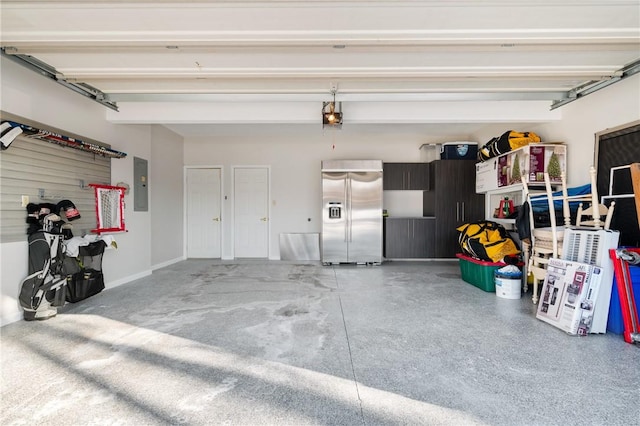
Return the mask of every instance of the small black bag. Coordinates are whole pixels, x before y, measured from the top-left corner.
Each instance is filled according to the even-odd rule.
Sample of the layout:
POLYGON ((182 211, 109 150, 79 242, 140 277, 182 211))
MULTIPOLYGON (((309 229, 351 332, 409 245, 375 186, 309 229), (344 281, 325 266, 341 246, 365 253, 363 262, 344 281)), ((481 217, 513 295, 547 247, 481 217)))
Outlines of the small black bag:
POLYGON ((67 285, 66 298, 67 302, 74 303, 83 300, 100 292, 105 288, 103 274, 102 272, 90 269, 81 271, 67 277, 67 285))

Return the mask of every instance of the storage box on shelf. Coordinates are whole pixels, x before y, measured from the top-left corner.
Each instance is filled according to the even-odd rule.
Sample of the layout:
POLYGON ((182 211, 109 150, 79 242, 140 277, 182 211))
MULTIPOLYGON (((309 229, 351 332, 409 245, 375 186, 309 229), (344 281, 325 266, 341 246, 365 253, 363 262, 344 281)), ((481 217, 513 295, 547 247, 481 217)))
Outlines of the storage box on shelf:
POLYGON ((481 163, 476 163, 476 193, 483 193, 505 187, 520 184, 521 176, 525 177, 526 182, 530 184, 544 184, 544 172, 548 173, 552 184, 561 182, 561 174, 566 172, 566 146, 560 143, 539 143, 528 145, 481 163))
POLYGON ((440 159, 441 144, 432 143, 428 143, 420 146, 419 151, 420 149, 420 162, 429 162, 434 161, 440 159))
POLYGON ((478 144, 475 142, 461 141, 463 142, 448 142, 441 144, 440 159, 456 159, 475 160, 477 157, 478 144))
POLYGON ((548 173, 551 183, 561 183, 561 174, 566 172, 566 146, 561 144, 530 144, 499 157, 498 162, 499 175, 498 176, 498 187, 516 184, 521 182, 521 176, 525 176, 527 184, 544 184, 544 173, 548 173))
POLYGON ((498 189, 498 168, 497 170, 498 157, 494 157, 484 162, 476 163, 476 193, 486 193, 486 192, 498 189))

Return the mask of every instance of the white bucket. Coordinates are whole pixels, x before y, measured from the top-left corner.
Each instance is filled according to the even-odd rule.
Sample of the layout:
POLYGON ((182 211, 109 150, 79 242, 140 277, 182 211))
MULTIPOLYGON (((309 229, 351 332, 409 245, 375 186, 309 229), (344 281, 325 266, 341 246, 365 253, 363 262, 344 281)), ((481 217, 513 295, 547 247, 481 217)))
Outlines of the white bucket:
POLYGON ((495 277, 495 287, 496 295, 501 298, 508 299, 521 299, 521 293, 522 283, 520 278, 515 278, 511 277, 507 278, 496 276, 495 277))

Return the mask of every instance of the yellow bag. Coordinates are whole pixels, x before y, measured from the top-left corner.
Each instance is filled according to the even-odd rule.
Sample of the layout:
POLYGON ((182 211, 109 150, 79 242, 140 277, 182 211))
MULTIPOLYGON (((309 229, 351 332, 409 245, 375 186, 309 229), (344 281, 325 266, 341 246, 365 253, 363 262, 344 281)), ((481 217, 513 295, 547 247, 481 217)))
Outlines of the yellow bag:
POLYGON ((512 150, 525 146, 531 143, 537 143, 541 141, 539 136, 533 132, 522 132, 510 131, 508 137, 509 144, 512 150))
POLYGON ((516 244, 503 226, 495 222, 489 221, 482 221, 465 224, 457 228, 459 232, 459 244, 464 254, 480 260, 494 262, 500 262, 505 256, 516 255, 520 252, 516 244))
POLYGON ((540 137, 533 132, 519 132, 510 130, 497 137, 493 138, 479 149, 478 154, 478 161, 485 161, 491 158, 496 157, 510 151, 532 143, 537 143, 541 141, 540 137))

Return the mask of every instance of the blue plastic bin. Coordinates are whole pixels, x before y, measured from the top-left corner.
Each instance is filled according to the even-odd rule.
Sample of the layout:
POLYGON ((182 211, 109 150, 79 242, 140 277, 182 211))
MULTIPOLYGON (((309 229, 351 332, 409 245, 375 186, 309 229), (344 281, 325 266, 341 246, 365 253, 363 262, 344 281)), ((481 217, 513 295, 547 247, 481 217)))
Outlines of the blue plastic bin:
MULTIPOLYGON (((623 334, 624 330, 624 326, 617 286, 615 275, 613 284, 607 324, 607 331, 616 334, 623 334)), ((635 266, 629 265, 630 274, 635 301, 636 309, 640 314, 640 266, 635 266)))

